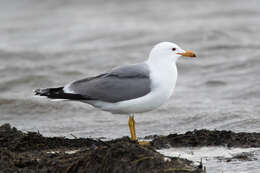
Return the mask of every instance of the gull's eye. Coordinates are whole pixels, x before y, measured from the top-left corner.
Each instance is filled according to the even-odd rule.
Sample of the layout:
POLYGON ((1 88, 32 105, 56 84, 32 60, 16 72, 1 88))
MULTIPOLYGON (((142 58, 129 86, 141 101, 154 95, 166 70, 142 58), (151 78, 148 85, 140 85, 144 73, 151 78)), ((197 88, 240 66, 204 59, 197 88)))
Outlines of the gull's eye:
POLYGON ((175 51, 176 49, 177 48, 172 48, 172 51, 175 51))

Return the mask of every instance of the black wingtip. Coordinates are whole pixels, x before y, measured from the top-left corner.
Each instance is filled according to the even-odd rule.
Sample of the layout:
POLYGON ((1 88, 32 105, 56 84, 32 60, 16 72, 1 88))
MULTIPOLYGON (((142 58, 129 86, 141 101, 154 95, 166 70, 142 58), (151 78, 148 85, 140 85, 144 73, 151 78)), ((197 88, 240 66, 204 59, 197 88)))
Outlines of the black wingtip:
POLYGON ((50 89, 48 88, 46 89, 36 89, 32 92, 34 92, 34 95, 44 96, 48 96, 50 93, 50 89))
POLYGON ((37 89, 33 90, 34 95, 40 95, 41 91, 40 93, 41 90, 40 89, 37 89))
POLYGON ((41 91, 41 89, 37 89, 33 90, 34 95, 40 95, 41 91))
POLYGON ((64 93, 63 87, 60 87, 56 88, 52 88, 40 89, 36 89, 33 91, 35 95, 41 96, 45 96, 51 99, 63 99, 76 100, 80 100, 85 99, 82 95, 78 94, 66 93, 64 93))

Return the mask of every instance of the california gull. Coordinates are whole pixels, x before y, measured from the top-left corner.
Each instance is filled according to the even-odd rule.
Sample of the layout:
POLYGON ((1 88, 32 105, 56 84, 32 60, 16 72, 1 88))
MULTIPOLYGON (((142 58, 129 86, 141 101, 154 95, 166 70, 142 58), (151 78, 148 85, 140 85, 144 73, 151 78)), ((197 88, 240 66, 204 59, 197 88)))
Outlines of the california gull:
POLYGON ((129 114, 129 122, 128 120, 132 140, 137 141, 135 126, 134 114, 150 111, 156 109, 168 100, 172 94, 176 85, 177 73, 176 61, 182 56, 189 57, 197 57, 192 51, 185 51, 174 43, 168 42, 161 42, 153 47, 151 51, 148 59, 144 62, 136 64, 121 66, 113 69, 109 72, 98 75, 99 76, 90 77, 75 81, 68 84, 63 87, 54 88, 38 89, 35 90, 35 95, 45 96, 51 99, 61 99, 78 101, 90 104, 91 105, 102 110, 117 114, 129 114))

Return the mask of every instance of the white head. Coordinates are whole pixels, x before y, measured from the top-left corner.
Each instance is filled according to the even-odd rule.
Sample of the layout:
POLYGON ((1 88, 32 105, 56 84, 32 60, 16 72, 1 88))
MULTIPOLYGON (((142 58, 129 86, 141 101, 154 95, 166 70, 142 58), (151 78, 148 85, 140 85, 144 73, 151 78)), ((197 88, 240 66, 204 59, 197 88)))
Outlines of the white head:
POLYGON ((192 57, 192 58, 196 57, 195 53, 194 53, 190 51, 185 51, 179 47, 179 46, 174 43, 168 42, 162 42, 157 44, 156 44, 151 51, 149 57, 148 62, 154 64, 175 64, 179 57, 183 56, 188 57, 192 57))

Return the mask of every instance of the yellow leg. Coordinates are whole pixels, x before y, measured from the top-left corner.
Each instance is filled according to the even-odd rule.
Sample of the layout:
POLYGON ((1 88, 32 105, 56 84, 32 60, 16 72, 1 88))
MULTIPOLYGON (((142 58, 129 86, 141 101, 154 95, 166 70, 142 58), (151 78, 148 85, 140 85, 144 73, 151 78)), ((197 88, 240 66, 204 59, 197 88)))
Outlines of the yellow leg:
POLYGON ((130 115, 132 116, 129 116, 129 121, 128 122, 131 136, 131 140, 136 141, 138 140, 136 136, 135 125, 135 123, 134 116, 130 115))
MULTIPOLYGON (((131 136, 131 140, 136 141, 138 141, 137 137, 136 136, 135 123, 134 116, 132 115, 130 116, 129 117, 129 121, 128 122, 131 136)), ((147 141, 141 141, 137 142, 141 145, 147 145, 150 143, 147 141)))

